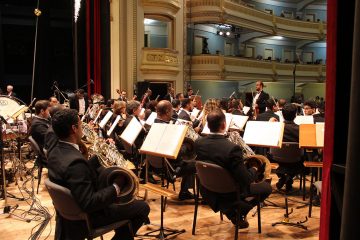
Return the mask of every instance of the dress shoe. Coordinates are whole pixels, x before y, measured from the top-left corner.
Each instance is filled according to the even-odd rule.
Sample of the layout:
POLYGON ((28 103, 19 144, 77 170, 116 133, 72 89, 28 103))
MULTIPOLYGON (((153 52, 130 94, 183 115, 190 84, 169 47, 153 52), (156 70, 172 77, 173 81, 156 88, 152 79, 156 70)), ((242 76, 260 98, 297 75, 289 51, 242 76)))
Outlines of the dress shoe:
POLYGON ((194 196, 191 192, 187 191, 183 191, 185 192, 180 192, 178 198, 180 201, 192 199, 194 199, 194 196))
POLYGON ((290 192, 294 189, 293 188, 292 186, 293 182, 292 178, 289 178, 286 183, 286 192, 290 192))
MULTIPOLYGON (((246 218, 247 217, 241 216, 240 215, 239 224, 239 228, 241 229, 248 228, 249 226, 249 224, 246 218)), ((233 224, 236 225, 236 221, 235 217, 234 217, 230 219, 233 224)))
POLYGON ((286 180, 286 177, 282 177, 280 178, 279 179, 279 180, 276 184, 277 189, 279 190, 283 187, 286 182, 287 178, 286 180))

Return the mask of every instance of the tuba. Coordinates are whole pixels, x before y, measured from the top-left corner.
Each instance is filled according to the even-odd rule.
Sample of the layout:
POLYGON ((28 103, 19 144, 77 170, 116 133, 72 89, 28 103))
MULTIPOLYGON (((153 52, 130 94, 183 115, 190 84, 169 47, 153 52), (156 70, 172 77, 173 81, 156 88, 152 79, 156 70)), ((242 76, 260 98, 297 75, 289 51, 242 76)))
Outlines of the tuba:
POLYGON ((123 179, 124 184, 121 187, 120 185, 121 193, 117 198, 116 204, 121 205, 125 205, 131 203, 136 197, 138 193, 139 189, 139 183, 138 178, 131 169, 135 169, 135 167, 130 161, 126 160, 120 152, 119 152, 114 144, 107 144, 105 140, 98 137, 94 130, 86 123, 82 122, 83 131, 84 135, 91 145, 89 149, 89 154, 97 156, 100 164, 104 167, 100 172, 98 179, 98 185, 99 189, 109 186, 113 183, 114 179, 119 177, 123 179))
POLYGON ((247 168, 249 168, 255 166, 258 170, 258 178, 256 181, 256 182, 260 182, 266 180, 266 179, 270 179, 271 167, 270 161, 264 156, 262 155, 250 155, 244 159, 244 163, 247 168), (265 169, 262 169, 262 165, 265 164, 265 169))

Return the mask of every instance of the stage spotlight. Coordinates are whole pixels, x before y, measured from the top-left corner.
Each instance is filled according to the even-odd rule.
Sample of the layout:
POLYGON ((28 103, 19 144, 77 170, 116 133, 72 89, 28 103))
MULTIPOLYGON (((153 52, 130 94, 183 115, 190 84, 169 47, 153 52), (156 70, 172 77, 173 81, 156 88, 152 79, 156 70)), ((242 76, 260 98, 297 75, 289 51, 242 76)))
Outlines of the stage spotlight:
POLYGON ((226 33, 227 36, 230 36, 230 32, 228 30, 226 33))
POLYGON ((224 35, 224 32, 220 31, 219 34, 219 35, 223 36, 221 35, 224 35))

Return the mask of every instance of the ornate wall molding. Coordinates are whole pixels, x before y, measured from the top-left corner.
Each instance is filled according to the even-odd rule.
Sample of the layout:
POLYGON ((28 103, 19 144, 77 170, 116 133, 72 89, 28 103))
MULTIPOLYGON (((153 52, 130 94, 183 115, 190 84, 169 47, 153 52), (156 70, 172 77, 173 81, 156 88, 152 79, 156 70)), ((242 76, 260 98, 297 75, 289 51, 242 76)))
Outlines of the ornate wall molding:
POLYGON ((178 12, 181 7, 179 0, 142 0, 142 3, 144 7, 144 11, 145 13, 152 12, 161 13, 165 13, 168 15, 174 15, 178 12))
POLYGON ((142 57, 140 70, 144 75, 149 74, 155 74, 163 75, 176 76, 180 72, 179 63, 179 52, 175 50, 162 48, 142 48, 142 57))
POLYGON ((188 10, 187 19, 193 23, 201 23, 216 22, 236 25, 255 30, 264 33, 278 35, 300 39, 317 40, 323 40, 326 36, 326 24, 303 21, 284 18, 269 14, 256 9, 251 8, 244 5, 232 2, 228 0, 187 0, 187 6, 188 10))
MULTIPOLYGON (((288 82, 293 80, 293 76, 294 64, 289 64, 272 61, 260 61, 253 59, 234 57, 226 57, 219 55, 201 55, 197 56, 187 57, 187 62, 191 63, 192 80, 230 80, 234 81, 243 80, 262 80, 267 81, 288 82)), ((297 64, 296 69, 296 81, 303 82, 323 82, 326 75, 326 67, 323 65, 303 65, 297 64)), ((188 72, 189 68, 184 70, 188 72)))

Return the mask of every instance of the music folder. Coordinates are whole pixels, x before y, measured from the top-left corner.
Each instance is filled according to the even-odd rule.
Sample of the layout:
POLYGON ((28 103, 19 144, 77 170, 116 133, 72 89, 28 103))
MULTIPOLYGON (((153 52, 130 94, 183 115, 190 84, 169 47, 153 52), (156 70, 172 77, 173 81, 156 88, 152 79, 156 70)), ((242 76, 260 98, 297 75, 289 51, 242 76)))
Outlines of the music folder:
POLYGON ((299 128, 299 147, 312 148, 320 148, 324 147, 324 130, 325 124, 323 123, 318 123, 314 124, 301 124, 299 128))
POLYGON ((100 127, 103 129, 108 121, 109 121, 113 114, 113 112, 109 110, 105 116, 101 121, 99 124, 99 128, 100 127))
POLYGON ((117 125, 121 118, 121 117, 122 116, 118 115, 108 131, 107 130, 107 134, 109 137, 117 125))
POLYGON ((143 154, 147 154, 155 156, 164 157, 172 159, 176 159, 180 150, 182 144, 185 137, 188 126, 184 125, 164 124, 158 123, 154 123, 151 128, 146 138, 139 151, 143 154))
POLYGON ((152 112, 148 118, 147 119, 145 123, 147 125, 152 126, 152 125, 154 122, 157 116, 157 113, 156 112, 152 112))
POLYGON ((232 115, 232 120, 229 128, 232 129, 239 130, 243 130, 246 123, 249 117, 249 116, 236 115, 232 115))
POLYGON ((243 108, 243 112, 246 116, 247 115, 251 108, 247 106, 244 106, 243 108))
MULTIPOLYGON (((225 113, 226 123, 226 127, 225 131, 226 133, 229 129, 233 116, 233 115, 229 113, 225 113)), ((208 127, 208 123, 206 122, 202 132, 202 134, 210 134, 210 129, 208 127)))
POLYGON ((131 121, 129 123, 125 129, 120 136, 121 140, 122 139, 130 145, 133 145, 136 139, 140 133, 143 127, 140 122, 135 118, 137 117, 132 117, 131 121))
POLYGON ((280 122, 257 121, 249 121, 246 126, 243 138, 246 144, 254 146, 271 147, 280 147, 281 149, 284 129, 284 123, 280 122))

